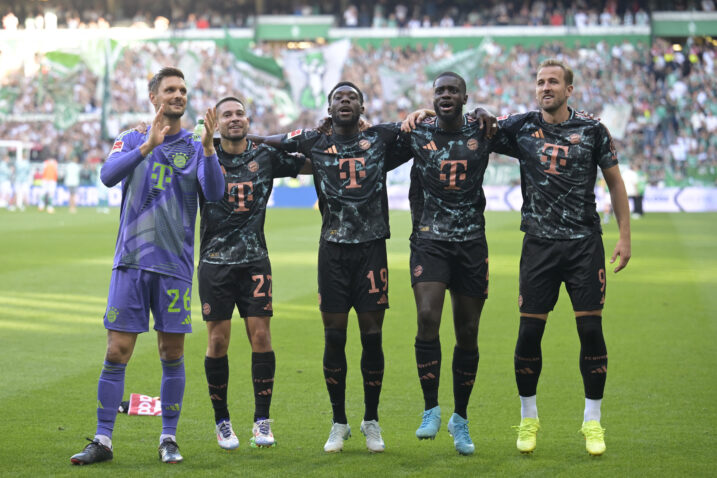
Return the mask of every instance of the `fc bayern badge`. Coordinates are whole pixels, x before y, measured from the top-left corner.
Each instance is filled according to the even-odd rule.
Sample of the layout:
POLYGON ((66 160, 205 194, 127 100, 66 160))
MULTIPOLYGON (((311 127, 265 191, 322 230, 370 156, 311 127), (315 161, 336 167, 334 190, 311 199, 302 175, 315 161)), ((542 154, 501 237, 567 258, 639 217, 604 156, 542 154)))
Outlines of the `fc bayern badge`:
POLYGON ((371 144, 368 140, 364 139, 363 139, 359 141, 359 147, 363 150, 367 150, 370 148, 371 144))

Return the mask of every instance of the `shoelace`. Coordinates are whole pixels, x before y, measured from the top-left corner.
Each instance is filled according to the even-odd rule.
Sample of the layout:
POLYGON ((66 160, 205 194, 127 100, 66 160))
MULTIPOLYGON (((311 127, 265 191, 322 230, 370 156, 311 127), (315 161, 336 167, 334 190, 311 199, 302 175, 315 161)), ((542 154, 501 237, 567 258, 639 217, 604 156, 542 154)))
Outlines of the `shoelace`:
POLYGON ((471 441, 470 436, 468 429, 467 422, 459 423, 454 427, 454 438, 460 438, 467 441, 471 441))
POLYGON ((333 426, 331 430, 329 440, 333 441, 339 438, 343 439, 344 434, 344 430, 341 427, 333 426))
POLYGON ((220 425, 219 430, 223 438, 227 439, 231 437, 232 431, 230 423, 226 421, 225 421, 220 425))
POLYGON ((424 412, 422 420, 421 426, 425 426, 429 424, 432 420, 433 416, 433 414, 432 410, 428 410, 430 411, 424 412))
POLYGON ((261 420, 257 421, 258 430, 261 435, 268 435, 270 432, 270 423, 274 420, 268 419, 264 419, 266 420, 261 420))
MULTIPOLYGON (((604 439, 604 435, 605 429, 599 426, 591 426, 586 428, 584 433, 587 439, 604 439)), ((582 428, 578 431, 581 433, 584 432, 582 428)))
POLYGON ((109 450, 109 448, 105 446, 100 442, 97 440, 89 438, 85 439, 90 442, 85 446, 85 450, 86 450, 91 447, 94 448, 94 447, 98 447, 101 449, 106 450, 104 449, 109 450))
POLYGON ((511 427, 517 429, 519 437, 522 440, 530 438, 537 432, 538 428, 537 424, 530 423, 511 427))
POLYGON ((364 431, 369 439, 376 440, 380 440, 380 434, 381 428, 377 425, 372 424, 368 424, 364 426, 364 431))
POLYGON ((170 439, 165 439, 162 443, 162 445, 168 454, 173 454, 178 453, 178 446, 175 442, 170 439))

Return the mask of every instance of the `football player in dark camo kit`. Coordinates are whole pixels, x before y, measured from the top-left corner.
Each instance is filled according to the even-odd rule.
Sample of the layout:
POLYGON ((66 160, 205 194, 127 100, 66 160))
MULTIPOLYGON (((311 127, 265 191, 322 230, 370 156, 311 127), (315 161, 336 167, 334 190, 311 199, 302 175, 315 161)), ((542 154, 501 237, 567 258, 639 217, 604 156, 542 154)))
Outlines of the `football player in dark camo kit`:
POLYGON ((394 155, 400 129, 399 123, 380 124, 359 132, 359 121, 364 109, 363 93, 351 82, 339 82, 328 95, 332 134, 311 130, 297 130, 288 134, 254 139, 265 141, 284 150, 302 153, 311 160, 322 223, 318 262, 319 303, 325 331, 324 375, 333 410, 333 426, 324 448, 326 452, 340 452, 351 433, 345 410, 346 365, 345 345, 349 310, 353 307, 357 313, 362 345, 361 370, 363 376, 365 409, 361 430, 366 437, 366 445, 370 452, 383 452, 385 447, 378 421, 378 406, 384 371, 384 358, 382 346, 382 328, 385 311, 388 306, 388 276, 385 240, 389 237, 388 204, 386 189, 386 173, 411 158, 394 155))
POLYGON ((272 301, 272 274, 264 233, 266 207, 272 190, 274 178, 292 176, 310 172, 310 164, 304 157, 289 154, 266 145, 259 146, 246 138, 250 124, 243 101, 235 97, 225 97, 216 104, 218 128, 221 137, 215 140, 215 146, 226 184, 223 198, 217 201, 207 201, 200 197, 201 213, 201 241, 198 280, 203 317, 208 327, 208 345, 205 360, 205 370, 216 423, 216 435, 219 446, 225 449, 235 449, 240 444, 232 428, 227 401, 227 392, 229 377, 228 347, 230 342, 232 313, 236 305, 244 321, 251 348, 251 368, 255 403, 251 447, 270 447, 276 443, 270 425, 269 411, 273 393, 275 358, 271 343, 270 320, 273 314, 272 301))
POLYGON ((467 407, 475 380, 479 361, 478 334, 480 316, 488 291, 488 254, 484 224, 485 197, 482 184, 492 145, 490 138, 491 128, 483 129, 482 122, 462 113, 467 99, 465 79, 454 72, 444 72, 437 76, 433 85, 433 104, 436 116, 419 123, 410 133, 402 135, 402 143, 406 143, 414 160, 411 175, 410 200, 413 223, 411 239, 411 277, 417 312, 417 333, 415 343, 416 364, 425 404, 422 421, 415 435, 420 439, 435 438, 441 424, 441 411, 438 401, 441 362, 440 325, 446 290, 450 289, 456 342, 452 360, 454 411, 448 422, 448 430, 453 437, 456 450, 463 455, 473 454, 475 448, 468 431, 467 407))
POLYGON ((619 261, 614 273, 626 267, 631 255, 629 206, 612 139, 606 127, 598 121, 575 111, 566 104, 573 91, 573 73, 568 66, 558 60, 547 60, 539 65, 536 80, 536 97, 541 110, 499 118, 496 151, 519 158, 523 199, 521 229, 525 233, 520 265, 520 324, 514 359, 516 377, 521 403, 521 422, 518 428, 517 449, 525 454, 535 450, 539 425, 536 398, 537 385, 542 366, 541 342, 548 315, 557 301, 561 282, 565 282, 574 310, 581 347, 579 361, 585 391, 585 410, 581 429, 588 454, 599 455, 605 452, 604 431, 600 424, 601 406, 607 371, 607 351, 602 329, 602 313, 606 288, 605 257, 602 240, 600 218, 596 210, 594 189, 599 166, 608 186, 619 229, 619 238, 609 262, 619 261))

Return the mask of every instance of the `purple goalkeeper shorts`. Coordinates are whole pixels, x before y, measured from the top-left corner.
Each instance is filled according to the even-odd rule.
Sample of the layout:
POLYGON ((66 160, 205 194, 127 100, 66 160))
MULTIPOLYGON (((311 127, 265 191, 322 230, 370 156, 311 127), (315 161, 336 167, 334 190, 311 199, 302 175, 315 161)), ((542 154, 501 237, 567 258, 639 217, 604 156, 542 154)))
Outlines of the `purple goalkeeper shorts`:
POLYGON ((192 283, 166 275, 139 269, 121 267, 112 271, 107 307, 104 319, 104 325, 106 329, 126 332, 141 333, 149 330, 149 312, 151 309, 154 320, 154 330, 172 333, 192 333, 190 305, 192 283))

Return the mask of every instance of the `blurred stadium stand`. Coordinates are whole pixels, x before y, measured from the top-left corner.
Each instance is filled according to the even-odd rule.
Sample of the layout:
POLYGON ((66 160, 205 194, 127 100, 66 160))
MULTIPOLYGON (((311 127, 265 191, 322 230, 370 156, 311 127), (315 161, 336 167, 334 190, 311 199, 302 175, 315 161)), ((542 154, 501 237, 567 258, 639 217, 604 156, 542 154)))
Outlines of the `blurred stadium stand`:
MULTIPOLYGON (((0 139, 30 142, 33 161, 55 156, 62 164, 75 155, 84 163, 86 184, 94 184, 93 173, 106 154, 111 138, 125 128, 152 117, 146 90, 147 79, 163 65, 174 64, 185 70, 190 91, 190 108, 185 118, 189 128, 199 114, 223 95, 238 94, 247 99, 255 133, 271 133, 315 125, 326 111, 324 100, 329 77, 356 81, 366 94, 366 117, 373 123, 399 120, 410 110, 431 105, 431 78, 442 70, 456 70, 468 79, 469 107, 480 105, 499 115, 535 109, 533 75, 539 61, 552 56, 566 60, 577 72, 572 106, 600 116, 614 135, 622 163, 637 163, 655 187, 717 186, 717 83, 714 74, 717 51, 717 18, 713 1, 611 1, 600 2, 568 1, 506 1, 471 2, 438 0, 413 4, 391 1, 363 2, 358 9, 350 2, 208 1, 200 13, 192 10, 193 2, 85 1, 0 1, 3 26, 0 35, 0 139)), ((516 184, 518 172, 510 158, 493 158, 485 183, 504 186, 516 184)), ((397 172, 394 183, 405 181, 405 173, 397 172)))

